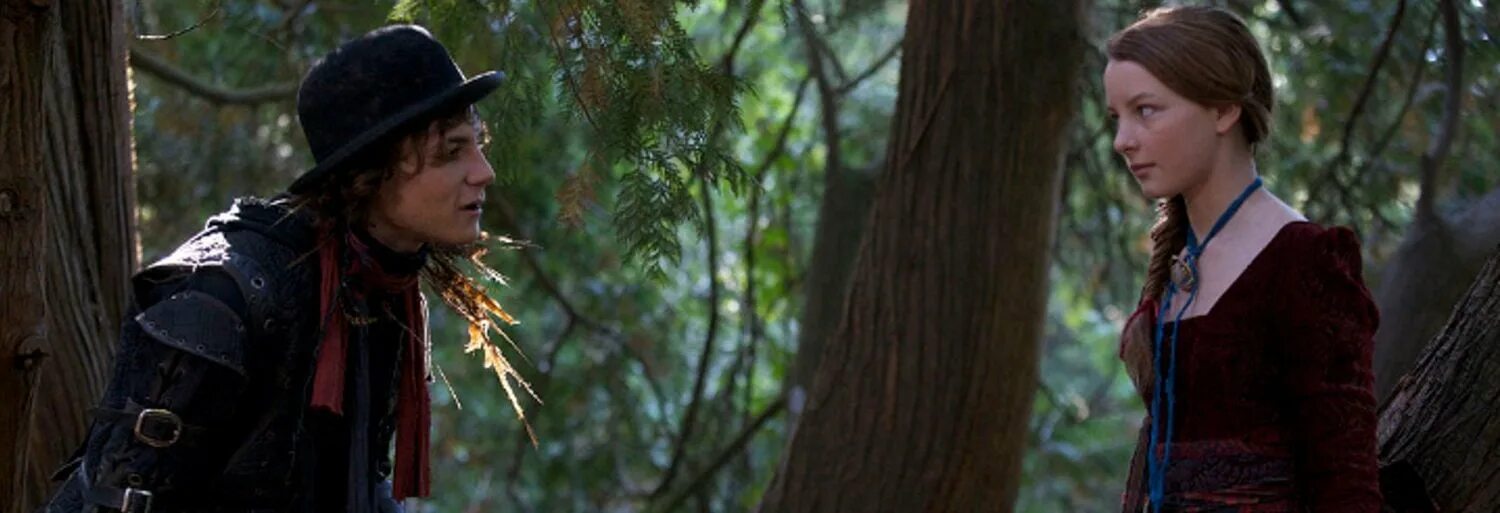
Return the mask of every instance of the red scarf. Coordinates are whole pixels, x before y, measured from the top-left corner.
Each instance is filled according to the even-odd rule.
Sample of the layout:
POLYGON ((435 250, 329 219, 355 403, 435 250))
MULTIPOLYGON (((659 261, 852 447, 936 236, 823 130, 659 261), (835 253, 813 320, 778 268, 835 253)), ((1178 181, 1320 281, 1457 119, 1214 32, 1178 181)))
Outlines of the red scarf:
MULTIPOLYGON (((416 273, 406 277, 393 275, 382 268, 360 239, 346 230, 339 236, 326 229, 320 236, 319 253, 321 275, 320 294, 320 317, 326 323, 316 365, 311 406, 342 416, 343 408, 348 322, 339 305, 338 285, 344 277, 350 278, 350 292, 358 294, 364 291, 398 294, 404 307, 404 319, 398 320, 407 326, 397 399, 397 422, 393 496, 399 501, 409 497, 427 497, 430 491, 429 433, 430 427, 430 399, 426 386, 426 319, 416 273), (346 245, 352 254, 346 269, 339 266, 339 257, 346 245)), ((365 469, 350 469, 357 472, 365 469)))

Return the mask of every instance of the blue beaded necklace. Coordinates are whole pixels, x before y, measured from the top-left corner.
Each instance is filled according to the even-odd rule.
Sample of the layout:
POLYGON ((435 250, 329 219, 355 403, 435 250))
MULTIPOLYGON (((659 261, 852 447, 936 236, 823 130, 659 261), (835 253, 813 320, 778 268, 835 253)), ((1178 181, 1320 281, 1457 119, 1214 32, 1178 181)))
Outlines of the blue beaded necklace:
POLYGON ((1151 437, 1148 447, 1149 506, 1153 512, 1159 513, 1165 493, 1166 478, 1165 473, 1170 462, 1171 446, 1175 416, 1175 376, 1178 367, 1176 357, 1178 330, 1183 316, 1196 299, 1198 261, 1207 245, 1237 212, 1250 195, 1262 186, 1261 178, 1257 177, 1240 194, 1219 217, 1201 243, 1197 239, 1196 234, 1189 228, 1187 236, 1186 253, 1183 258, 1175 260, 1172 265, 1172 278, 1168 282, 1156 318, 1154 334, 1154 374, 1159 385, 1153 387, 1153 401, 1151 409, 1151 437), (1162 362, 1165 316, 1174 296, 1178 292, 1180 280, 1189 297, 1175 316, 1170 338, 1170 368, 1163 385, 1160 378, 1163 374, 1162 362), (1165 438, 1161 438, 1160 423, 1164 391, 1165 388, 1166 420, 1165 438), (1155 447, 1159 438, 1163 449, 1158 452, 1155 447))

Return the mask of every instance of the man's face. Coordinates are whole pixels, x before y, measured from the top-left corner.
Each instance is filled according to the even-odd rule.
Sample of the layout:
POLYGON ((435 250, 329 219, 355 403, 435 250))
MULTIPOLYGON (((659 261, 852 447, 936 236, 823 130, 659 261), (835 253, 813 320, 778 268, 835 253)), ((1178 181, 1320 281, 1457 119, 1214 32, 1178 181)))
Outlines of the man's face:
POLYGON ((446 130, 440 130, 440 123, 433 123, 424 137, 410 137, 392 178, 381 185, 369 215, 369 231, 376 239, 396 251, 408 252, 418 250, 423 244, 460 245, 476 241, 481 233, 479 225, 486 188, 496 177, 480 146, 480 134, 474 123, 464 122, 446 130), (415 150, 423 144, 420 158, 415 150))

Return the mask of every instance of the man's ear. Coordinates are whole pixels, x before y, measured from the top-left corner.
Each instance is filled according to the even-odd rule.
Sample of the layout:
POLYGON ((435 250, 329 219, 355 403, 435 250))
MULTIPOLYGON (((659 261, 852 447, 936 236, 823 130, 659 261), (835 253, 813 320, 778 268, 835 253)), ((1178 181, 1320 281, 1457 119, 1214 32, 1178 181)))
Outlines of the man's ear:
POLYGON ((1216 116, 1216 133, 1220 135, 1227 134, 1238 125, 1243 112, 1240 104, 1236 103, 1219 106, 1214 108, 1216 116))
POLYGON ((396 174, 401 177, 407 177, 415 175, 419 169, 425 156, 421 154, 421 145, 424 138, 419 135, 413 135, 402 139, 399 143, 400 147, 399 151, 399 156, 395 164, 396 174))

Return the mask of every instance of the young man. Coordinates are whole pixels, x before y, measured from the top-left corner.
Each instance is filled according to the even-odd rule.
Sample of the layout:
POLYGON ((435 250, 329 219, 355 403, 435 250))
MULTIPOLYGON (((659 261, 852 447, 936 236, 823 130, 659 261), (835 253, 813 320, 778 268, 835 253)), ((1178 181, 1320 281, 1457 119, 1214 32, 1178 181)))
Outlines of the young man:
POLYGON ((485 134, 471 106, 499 86, 502 75, 493 71, 466 79, 441 44, 421 27, 391 25, 344 44, 312 67, 298 89, 298 116, 317 164, 275 199, 239 199, 229 211, 212 217, 203 231, 135 276, 133 306, 123 328, 114 373, 80 456, 58 473, 67 480, 44 511, 207 512, 393 512, 403 498, 426 496, 429 490, 426 305, 417 285, 424 280, 470 322, 485 327, 489 313, 501 314, 480 288, 455 267, 482 236, 478 225, 486 187, 495 177, 480 148, 485 134))

